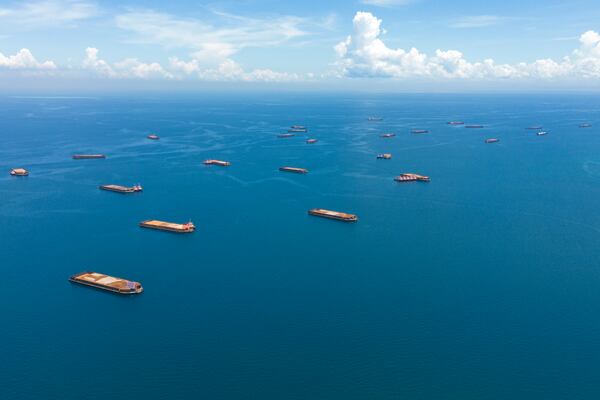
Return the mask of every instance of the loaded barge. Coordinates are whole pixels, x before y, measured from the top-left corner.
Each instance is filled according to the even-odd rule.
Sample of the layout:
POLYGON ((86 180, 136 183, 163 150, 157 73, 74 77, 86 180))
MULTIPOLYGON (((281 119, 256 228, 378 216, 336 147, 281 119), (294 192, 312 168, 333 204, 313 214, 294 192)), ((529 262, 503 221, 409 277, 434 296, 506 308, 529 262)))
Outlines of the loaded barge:
POLYGON ((464 125, 464 122, 462 121, 450 121, 446 123, 449 125, 464 125))
POLYGON ((279 138, 286 138, 293 137, 296 135, 293 133, 285 133, 277 135, 279 138))
POLYGON ((15 176, 27 176, 29 175, 29 171, 25 169, 21 168, 15 168, 10 171, 10 175, 15 176))
POLYGON ((300 168, 284 166, 282 167, 280 167, 279 170, 285 172, 290 172, 295 173, 304 174, 308 173, 308 170, 304 168, 300 168))
POLYGON ((381 121, 384 119, 381 117, 368 117, 368 121, 374 122, 377 121, 381 121))
POLYGON ((592 127, 592 125, 588 123, 582 123, 584 124, 580 124, 579 127, 580 128, 588 128, 592 127))
POLYGON ((428 176, 424 176, 412 173, 404 173, 394 178, 395 181, 400 182, 413 182, 417 181, 424 182, 430 182, 430 178, 428 176))
POLYGON ((209 165, 226 166, 230 166, 231 164, 230 162, 226 161, 211 159, 203 161, 204 166, 205 165, 209 165))
POLYGON ((94 272, 87 271, 70 276, 69 281, 80 284, 120 294, 137 294, 142 293, 143 289, 142 285, 139 282, 131 281, 94 272))
POLYGON ((190 220, 188 223, 182 224, 167 222, 156 220, 147 220, 139 223, 140 227, 152 229, 161 230, 178 233, 191 233, 195 231, 195 226, 190 220))
POLYGON ((288 131, 289 132, 305 133, 308 131, 306 127, 305 126, 297 125, 292 125, 288 131))
POLYGON ((477 129, 484 128, 484 126, 482 125, 466 125, 465 128, 470 129, 477 129))
POLYGON ((132 193, 141 192, 143 189, 141 185, 136 185, 129 187, 118 185, 111 184, 107 185, 103 185, 99 186, 99 189, 103 190, 116 192, 121 193, 132 193))
POLYGON ((410 131, 414 134, 422 134, 429 133, 429 130, 419 129, 413 129, 410 131))
POLYGON ((485 140, 485 143, 495 143, 499 142, 499 139, 495 138, 490 138, 485 140))
POLYGON ((359 219, 356 215, 352 214, 334 211, 322 209, 310 209, 308 212, 309 215, 317 216, 325 218, 333 219, 346 222, 355 222, 359 219))
POLYGON ((385 133, 379 136, 382 138, 390 138, 396 136, 394 133, 385 133))
POLYGON ((105 159, 106 157, 106 155, 102 154, 76 154, 71 157, 74 159, 105 159))

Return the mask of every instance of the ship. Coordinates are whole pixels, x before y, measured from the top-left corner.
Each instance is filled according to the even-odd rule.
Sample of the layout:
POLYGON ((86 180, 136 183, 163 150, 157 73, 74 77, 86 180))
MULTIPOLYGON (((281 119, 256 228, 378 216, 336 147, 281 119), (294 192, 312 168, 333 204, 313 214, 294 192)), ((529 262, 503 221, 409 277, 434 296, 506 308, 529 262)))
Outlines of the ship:
POLYGON ((305 126, 297 125, 292 125, 288 130, 288 132, 293 133, 300 133, 300 132, 304 133, 308 131, 306 127, 305 126))
POLYGON ((426 176, 424 176, 412 173, 403 173, 393 179, 398 182, 413 182, 417 181, 422 182, 430 182, 430 177, 426 176))
POLYGON ((530 130, 539 130, 543 129, 543 127, 539 125, 536 125, 528 127, 525 129, 530 130))
POLYGON ((86 271, 71 276, 68 281, 108 291, 115 293, 128 295, 131 294, 139 294, 143 292, 143 286, 138 282, 132 281, 114 277, 96 272, 86 271))
POLYGON ((143 190, 142 186, 138 184, 130 187, 118 185, 110 184, 106 185, 103 185, 99 186, 99 189, 103 190, 116 192, 121 193, 133 193, 140 192, 143 190))
POLYGON ((10 175, 15 176, 27 176, 29 175, 29 171, 23 168, 15 168, 10 171, 10 175))
POLYGON ((416 134, 422 134, 429 133, 429 130, 419 129, 413 129, 412 128, 411 133, 416 134))
POLYGON ((547 134, 547 132, 545 131, 540 131, 536 132, 536 135, 538 136, 542 136, 547 134))
POLYGON ((226 161, 211 159, 209 159, 202 162, 204 163, 202 164, 207 165, 228 166, 232 165, 231 164, 230 162, 226 161))
POLYGON ((154 134, 151 134, 147 136, 148 139, 153 140, 158 140, 160 139, 158 135, 154 134))
POLYGON ((395 133, 385 133, 380 135, 381 138, 390 138, 396 136, 395 133))
POLYGON ((488 138, 490 139, 486 139, 485 142, 486 143, 494 143, 499 142, 499 139, 495 138, 488 138))
POLYGON ((328 210, 324 209, 320 209, 316 208, 317 209, 310 209, 307 214, 311 215, 326 218, 347 222, 355 222, 359 219, 356 215, 347 213, 328 210))
POLYGON ((466 125, 465 128, 471 129, 475 129, 484 128, 484 126, 483 125, 479 125, 475 124, 476 125, 466 125))
POLYGON ((190 221, 184 224, 174 223, 156 220, 147 220, 139 223, 140 227, 152 229, 161 230, 178 233, 191 233, 195 231, 195 225, 190 221))
POLYGON ((106 155, 102 154, 76 154, 71 157, 74 159, 105 159, 106 157, 106 155))
POLYGON ((282 167, 280 167, 279 170, 285 172, 290 172, 295 173, 304 174, 308 173, 308 170, 304 168, 300 168, 284 166, 282 167))
POLYGON ((584 124, 580 124, 579 127, 580 128, 588 128, 592 127, 592 125, 588 123, 582 123, 584 124))
POLYGON ((379 154, 377 155, 377 159, 390 159, 392 158, 392 154, 388 153, 382 153, 384 154, 379 154))
POLYGON ((449 125, 464 125, 464 122, 462 121, 450 121, 446 123, 449 125))
POLYGON ((378 121, 382 121, 383 119, 382 117, 378 117, 370 116, 372 117, 368 117, 368 121, 374 122, 378 121))
POLYGON ((293 137, 296 135, 293 133, 285 133, 277 135, 279 138, 286 138, 293 137))
POLYGON ((309 144, 313 144, 319 141, 316 139, 309 139, 305 141, 307 142, 305 143, 309 144))

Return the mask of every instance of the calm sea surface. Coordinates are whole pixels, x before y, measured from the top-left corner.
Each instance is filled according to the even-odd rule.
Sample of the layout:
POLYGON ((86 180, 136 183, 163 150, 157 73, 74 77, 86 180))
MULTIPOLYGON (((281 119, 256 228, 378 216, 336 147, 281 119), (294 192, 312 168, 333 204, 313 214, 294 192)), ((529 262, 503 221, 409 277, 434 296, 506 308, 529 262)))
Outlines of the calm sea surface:
POLYGON ((421 95, 247 94, 222 95, 59 98, 2 97, 0 106, 0 399, 20 399, 599 399, 600 390, 600 97, 567 95, 421 95), (67 277, 87 269, 142 282, 145 292, 138 296, 120 296, 69 283, 67 277), (141 229, 136 225, 147 218, 186 223, 190 218, 198 228, 193 235, 180 235, 141 229), (317 207, 350 212, 361 218, 355 225, 307 216, 307 209, 317 207), (144 185, 143 194, 123 195, 97 190, 100 184, 144 185), (395 183, 392 178, 405 171, 431 176, 431 183, 395 183), (286 139, 275 137, 293 124, 307 125, 309 133, 286 139), (72 153, 107 153, 106 160, 71 160, 72 153), (229 159, 230 168, 202 166, 205 158, 229 159), (483 130, 446 125, 450 119, 485 125, 483 130), (306 176, 279 172, 282 165, 308 168, 306 176), (18 166, 31 170, 28 178, 9 177, 8 171, 18 166), (549 134, 540 137, 525 127, 541 124, 549 134), (393 152, 393 160, 375 160, 376 153, 393 152), (412 128, 431 130, 429 134, 410 134, 412 128), (145 138, 151 131, 162 137, 157 142, 145 138), (379 138, 383 132, 396 132, 394 139, 379 138), (367 122, 369 116, 383 116, 382 122, 367 122), (304 144, 307 137, 319 139, 315 145, 304 144), (500 143, 483 143, 494 136, 500 143), (593 128, 577 128, 587 121, 593 128))

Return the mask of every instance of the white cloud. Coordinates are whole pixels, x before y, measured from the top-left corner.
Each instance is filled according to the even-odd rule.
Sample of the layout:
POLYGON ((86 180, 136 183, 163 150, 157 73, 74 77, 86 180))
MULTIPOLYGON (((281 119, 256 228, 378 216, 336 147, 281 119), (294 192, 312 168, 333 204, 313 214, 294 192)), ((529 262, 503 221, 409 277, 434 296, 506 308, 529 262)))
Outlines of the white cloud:
POLYGON ((93 3, 85 1, 69 0, 44 0, 40 1, 35 1, 14 3, 13 7, 0 7, 0 31, 15 31, 39 29, 55 26, 62 26, 76 23, 78 21, 93 17, 98 14, 98 7, 93 3))
POLYGON ((0 53, 0 68, 31 70, 52 70, 56 69, 56 65, 51 61, 38 62, 29 50, 24 48, 14 55, 5 56, 4 54, 0 53))
POLYGON ((401 5, 405 5, 410 3, 414 0, 362 0, 361 2, 362 4, 373 5, 383 7, 391 7, 401 5))
POLYGON ((475 16, 466 16, 458 19, 450 24, 451 27, 456 28, 474 28, 485 27, 495 25, 499 23, 505 19, 505 18, 499 16, 491 15, 479 15, 475 16))
POLYGON ((194 58, 204 63, 217 63, 229 57, 244 48, 276 46, 295 38, 307 35, 301 26, 307 23, 304 19, 292 16, 285 16, 266 19, 256 19, 218 12, 213 12, 213 16, 219 19, 219 28, 204 21, 195 19, 182 19, 169 14, 161 13, 149 10, 127 12, 116 17, 116 24, 120 28, 134 33, 133 41, 156 44, 169 48, 179 47, 189 49, 194 58))
POLYGON ((357 12, 353 20, 353 32, 346 39, 334 46, 339 60, 335 63, 342 76, 357 77, 384 77, 401 78, 414 77, 480 79, 488 78, 499 79, 515 79, 524 78, 547 79, 562 77, 577 78, 600 78, 600 34, 594 31, 588 31, 580 37, 580 48, 561 60, 543 59, 530 63, 506 64, 498 64, 492 59, 476 62, 469 62, 459 50, 439 50, 432 56, 419 52, 415 47, 409 50, 389 48, 380 38, 382 34, 381 21, 369 12, 357 12))
POLYGON ((104 60, 98 58, 99 49, 89 47, 86 50, 86 55, 82 64, 84 68, 92 71, 101 76, 113 78, 139 78, 143 79, 160 78, 166 78, 170 79, 174 77, 171 73, 167 71, 158 63, 143 63, 134 58, 129 58, 116 63, 112 66, 104 60))

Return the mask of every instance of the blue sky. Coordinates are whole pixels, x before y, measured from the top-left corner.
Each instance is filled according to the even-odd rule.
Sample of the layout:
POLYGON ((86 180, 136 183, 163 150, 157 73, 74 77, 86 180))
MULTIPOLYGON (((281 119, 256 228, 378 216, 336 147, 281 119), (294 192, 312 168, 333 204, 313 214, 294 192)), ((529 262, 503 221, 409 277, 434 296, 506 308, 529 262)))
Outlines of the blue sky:
POLYGON ((45 85, 55 82, 68 86, 104 85, 154 85, 199 85, 217 82, 225 84, 250 83, 255 85, 300 84, 311 86, 332 85, 351 87, 392 87, 401 89, 454 88, 600 88, 600 8, 595 0, 546 1, 404 0, 293 1, 253 0, 204 2, 200 1, 117 1, 57 0, 15 2, 0 0, 0 84, 6 87, 45 85))

